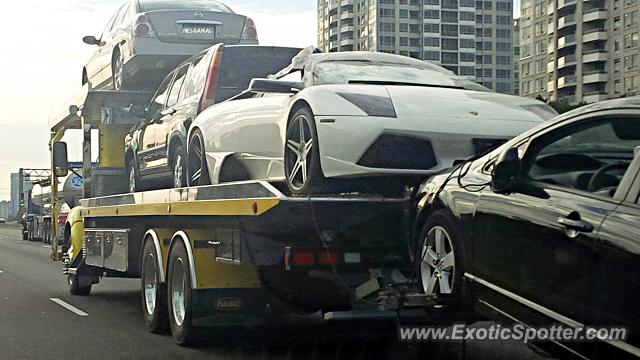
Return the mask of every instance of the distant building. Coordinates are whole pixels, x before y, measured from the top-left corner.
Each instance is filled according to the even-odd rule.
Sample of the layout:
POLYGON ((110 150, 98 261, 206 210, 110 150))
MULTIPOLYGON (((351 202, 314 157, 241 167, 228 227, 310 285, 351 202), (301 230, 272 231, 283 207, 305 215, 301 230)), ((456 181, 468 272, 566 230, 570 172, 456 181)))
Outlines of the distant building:
POLYGON ((11 216, 16 216, 20 209, 20 178, 19 173, 11 173, 10 177, 11 187, 11 205, 12 207, 11 216))
POLYGON ((520 95, 531 97, 540 96, 554 100, 566 99, 572 104, 583 102, 589 103, 629 95, 640 94, 640 0, 600 0, 586 1, 564 0, 522 0, 521 5, 520 32, 520 95))
POLYGON ((495 90, 502 93, 513 93, 514 76, 513 35, 512 26, 513 4, 511 0, 318 0, 318 45, 324 52, 349 51, 372 51, 399 54, 433 62, 495 90))
POLYGON ((514 57, 514 94, 519 96, 520 92, 519 89, 520 84, 519 73, 520 69, 519 65, 520 51, 520 30, 519 19, 514 19, 513 24, 513 35, 514 57))
POLYGON ((12 219, 13 219, 15 215, 13 211, 13 205, 11 201, 1 201, 0 204, 0 218, 3 218, 7 220, 12 219))

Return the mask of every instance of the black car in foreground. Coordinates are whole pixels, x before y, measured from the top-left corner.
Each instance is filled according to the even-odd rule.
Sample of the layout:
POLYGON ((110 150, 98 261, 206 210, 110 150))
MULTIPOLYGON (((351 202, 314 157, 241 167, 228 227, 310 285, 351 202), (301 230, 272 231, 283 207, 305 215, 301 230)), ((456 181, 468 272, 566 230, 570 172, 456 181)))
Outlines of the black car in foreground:
POLYGON ((417 221, 414 227, 416 263, 424 291, 460 306, 474 309, 497 320, 522 323, 532 326, 547 326, 561 324, 568 327, 621 326, 629 329, 626 341, 566 342, 548 342, 576 357, 599 358, 623 358, 640 356, 640 236, 640 96, 590 105, 557 118, 519 136, 494 151, 461 164, 451 172, 431 179, 420 186, 416 201, 417 221))

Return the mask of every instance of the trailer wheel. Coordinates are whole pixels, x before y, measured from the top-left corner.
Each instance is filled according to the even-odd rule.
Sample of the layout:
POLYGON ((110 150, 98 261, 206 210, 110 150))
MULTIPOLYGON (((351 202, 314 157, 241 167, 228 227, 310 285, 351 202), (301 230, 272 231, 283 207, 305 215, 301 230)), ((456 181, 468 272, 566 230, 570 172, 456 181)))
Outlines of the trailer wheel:
POLYGON ((148 239, 144 244, 141 266, 141 290, 142 306, 145 322, 150 332, 155 333, 163 333, 168 327, 168 316, 166 303, 167 299, 166 285, 160 282, 160 271, 157 256, 153 242, 148 239))
POLYGON ((68 280, 69 290, 72 295, 77 296, 86 296, 90 294, 91 289, 91 285, 84 286, 80 286, 77 275, 69 274, 68 276, 68 280))
POLYGON ((169 258, 168 287, 168 308, 171 331, 175 342, 179 345, 183 346, 187 346, 194 343, 196 338, 196 331, 192 324, 192 297, 190 267, 187 252, 182 242, 178 242, 172 249, 169 258))

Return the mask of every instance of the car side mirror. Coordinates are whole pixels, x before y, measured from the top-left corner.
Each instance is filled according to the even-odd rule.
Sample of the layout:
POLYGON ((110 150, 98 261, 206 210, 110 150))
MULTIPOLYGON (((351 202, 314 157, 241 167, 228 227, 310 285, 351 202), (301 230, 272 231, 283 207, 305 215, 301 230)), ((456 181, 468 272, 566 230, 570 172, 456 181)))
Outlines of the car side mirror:
POLYGON ((57 177, 64 177, 68 175, 69 171, 68 157, 67 150, 67 144, 64 142, 57 142, 52 145, 52 151, 53 153, 52 158, 54 174, 57 177))
POLYGON ((499 156, 493 168, 492 175, 491 187, 494 192, 501 194, 512 192, 522 181, 522 165, 517 148, 510 148, 499 156))
POLYGON ((136 104, 132 104, 127 110, 128 113, 133 116, 141 118, 146 118, 147 116, 147 110, 145 106, 144 105, 136 104))
POLYGON ((268 79, 253 79, 250 84, 249 91, 257 93, 275 93, 290 94, 294 94, 302 90, 304 87, 303 83, 299 82, 293 82, 280 80, 268 79))
POLYGON ((83 36, 83 41, 85 44, 92 45, 99 45, 100 43, 100 41, 94 36, 85 36, 84 38, 83 36))

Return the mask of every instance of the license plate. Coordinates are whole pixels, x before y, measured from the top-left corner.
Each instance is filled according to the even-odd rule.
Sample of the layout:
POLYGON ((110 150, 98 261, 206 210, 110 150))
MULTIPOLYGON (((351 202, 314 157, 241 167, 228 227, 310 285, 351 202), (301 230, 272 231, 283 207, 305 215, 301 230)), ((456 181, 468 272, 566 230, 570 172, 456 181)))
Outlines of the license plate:
POLYGON ((196 37, 211 38, 215 37, 216 33, 216 26, 212 25, 183 25, 183 34, 188 37, 196 37))

